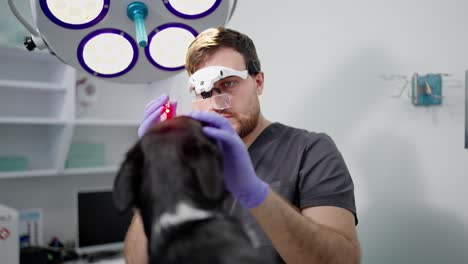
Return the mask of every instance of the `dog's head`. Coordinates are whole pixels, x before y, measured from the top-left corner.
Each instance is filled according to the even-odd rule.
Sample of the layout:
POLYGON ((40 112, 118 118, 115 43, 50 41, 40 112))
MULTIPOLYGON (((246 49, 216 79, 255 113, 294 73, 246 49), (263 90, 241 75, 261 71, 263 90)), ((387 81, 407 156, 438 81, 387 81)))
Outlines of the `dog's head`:
POLYGON ((221 207, 226 194, 222 172, 222 156, 215 142, 208 138, 203 133, 201 123, 188 117, 177 117, 157 124, 148 131, 127 153, 114 182, 114 200, 118 211, 125 211, 132 207, 138 208, 142 216, 146 237, 151 238, 151 221, 159 217, 164 213, 174 211, 179 201, 188 202, 192 207, 210 210, 221 207))

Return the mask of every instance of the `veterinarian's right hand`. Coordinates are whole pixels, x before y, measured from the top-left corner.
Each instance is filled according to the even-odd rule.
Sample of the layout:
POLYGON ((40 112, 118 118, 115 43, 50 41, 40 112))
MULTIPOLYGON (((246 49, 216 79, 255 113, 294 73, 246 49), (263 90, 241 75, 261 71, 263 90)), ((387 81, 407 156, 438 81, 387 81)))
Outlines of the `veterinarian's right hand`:
MULTIPOLYGON (((161 116, 165 108, 165 104, 169 101, 169 96, 166 94, 162 94, 157 98, 149 102, 145 107, 144 115, 143 120, 138 130, 138 136, 141 138, 152 126, 161 121, 161 116)), ((170 104, 172 111, 172 116, 176 115, 177 102, 171 102, 170 104)))
POLYGON ((202 122, 207 123, 203 129, 204 133, 208 136, 217 140, 220 144, 223 153, 224 173, 226 187, 240 203, 243 207, 250 208, 256 207, 262 203, 268 195, 269 189, 268 185, 256 175, 250 156, 244 143, 227 119, 218 114, 210 112, 191 112, 189 116, 202 122))

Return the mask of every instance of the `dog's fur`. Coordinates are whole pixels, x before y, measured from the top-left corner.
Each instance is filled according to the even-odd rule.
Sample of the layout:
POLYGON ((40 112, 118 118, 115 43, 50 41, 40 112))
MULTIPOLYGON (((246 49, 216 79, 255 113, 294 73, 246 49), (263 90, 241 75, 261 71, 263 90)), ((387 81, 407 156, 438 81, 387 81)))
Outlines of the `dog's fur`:
POLYGON ((117 209, 123 211, 133 207, 138 209, 142 217, 145 233, 148 240, 149 263, 167 264, 181 264, 185 263, 198 264, 233 263, 264 263, 250 242, 240 223, 228 216, 223 210, 223 202, 226 197, 222 171, 222 156, 215 143, 203 134, 201 123, 187 117, 177 117, 157 124, 150 130, 129 150, 114 182, 114 198, 117 209))

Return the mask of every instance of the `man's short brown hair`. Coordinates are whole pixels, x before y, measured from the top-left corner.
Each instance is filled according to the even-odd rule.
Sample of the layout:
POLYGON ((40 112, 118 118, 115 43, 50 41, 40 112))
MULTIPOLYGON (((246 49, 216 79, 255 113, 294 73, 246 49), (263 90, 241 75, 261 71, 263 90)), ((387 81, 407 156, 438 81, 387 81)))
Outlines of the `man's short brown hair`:
POLYGON ((201 32, 189 46, 186 57, 186 69, 189 75, 193 74, 204 60, 221 48, 231 48, 237 51, 243 56, 246 63, 246 67, 250 75, 254 75, 261 71, 261 67, 253 41, 246 35, 234 30, 222 27, 211 28, 201 32))

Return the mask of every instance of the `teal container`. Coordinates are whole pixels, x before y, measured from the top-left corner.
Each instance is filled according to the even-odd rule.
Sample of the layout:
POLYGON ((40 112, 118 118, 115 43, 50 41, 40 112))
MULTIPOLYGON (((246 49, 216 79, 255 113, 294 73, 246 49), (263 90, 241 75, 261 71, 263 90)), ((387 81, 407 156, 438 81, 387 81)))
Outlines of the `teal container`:
POLYGON ((99 167, 105 165, 105 148, 104 144, 94 143, 72 143, 69 152, 66 162, 65 167, 68 168, 76 168, 99 167))
POLYGON ((1 156, 0 159, 0 172, 24 171, 27 170, 28 166, 28 162, 26 158, 21 156, 1 156))

